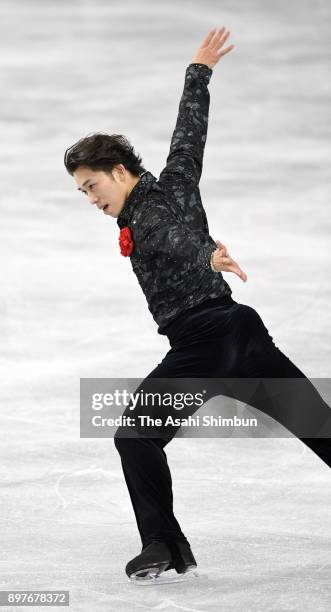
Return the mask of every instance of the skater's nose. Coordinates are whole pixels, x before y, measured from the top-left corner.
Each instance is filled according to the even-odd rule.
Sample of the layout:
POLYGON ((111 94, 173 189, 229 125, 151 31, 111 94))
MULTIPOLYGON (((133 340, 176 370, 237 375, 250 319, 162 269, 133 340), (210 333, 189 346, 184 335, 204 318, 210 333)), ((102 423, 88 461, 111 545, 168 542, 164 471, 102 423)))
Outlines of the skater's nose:
POLYGON ((96 194, 90 193, 88 197, 89 197, 89 201, 93 206, 93 204, 97 204, 98 202, 98 196, 96 194))

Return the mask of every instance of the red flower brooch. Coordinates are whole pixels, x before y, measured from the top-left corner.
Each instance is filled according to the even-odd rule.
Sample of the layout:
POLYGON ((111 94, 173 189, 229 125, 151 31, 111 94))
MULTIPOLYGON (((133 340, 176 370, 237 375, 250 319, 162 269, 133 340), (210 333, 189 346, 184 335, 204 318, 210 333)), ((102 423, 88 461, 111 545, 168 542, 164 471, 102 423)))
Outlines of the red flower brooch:
POLYGON ((120 230, 119 242, 121 254, 124 256, 130 256, 133 250, 134 246, 130 229, 128 226, 124 227, 120 230))

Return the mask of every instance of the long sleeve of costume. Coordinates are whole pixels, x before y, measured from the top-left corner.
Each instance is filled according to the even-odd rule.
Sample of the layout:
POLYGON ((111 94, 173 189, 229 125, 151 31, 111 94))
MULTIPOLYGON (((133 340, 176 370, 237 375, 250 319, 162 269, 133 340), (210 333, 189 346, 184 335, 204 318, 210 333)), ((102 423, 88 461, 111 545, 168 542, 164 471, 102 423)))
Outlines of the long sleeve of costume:
POLYGON ((162 171, 159 178, 159 182, 168 186, 184 183, 192 190, 198 186, 201 176, 204 150, 207 136, 210 97, 208 84, 213 70, 204 64, 192 63, 186 69, 184 89, 181 97, 176 125, 172 137, 169 154, 166 162, 166 166, 162 171))

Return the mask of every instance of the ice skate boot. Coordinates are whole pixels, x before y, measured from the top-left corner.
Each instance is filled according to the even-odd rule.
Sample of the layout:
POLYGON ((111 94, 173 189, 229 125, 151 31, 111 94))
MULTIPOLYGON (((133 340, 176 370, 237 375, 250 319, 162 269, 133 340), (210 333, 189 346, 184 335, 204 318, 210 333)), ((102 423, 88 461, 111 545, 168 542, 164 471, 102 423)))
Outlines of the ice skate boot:
POLYGON ((138 583, 153 583, 170 564, 172 559, 171 551, 165 542, 153 541, 143 549, 141 553, 131 560, 130 560, 126 566, 125 571, 131 582, 138 583))
POLYGON ((196 570, 197 568, 197 564, 193 554, 189 543, 178 541, 173 542, 169 541, 167 543, 171 551, 172 556, 172 560, 170 565, 166 569, 166 571, 170 569, 174 568, 178 574, 184 574, 193 573, 194 575, 198 575, 196 570))

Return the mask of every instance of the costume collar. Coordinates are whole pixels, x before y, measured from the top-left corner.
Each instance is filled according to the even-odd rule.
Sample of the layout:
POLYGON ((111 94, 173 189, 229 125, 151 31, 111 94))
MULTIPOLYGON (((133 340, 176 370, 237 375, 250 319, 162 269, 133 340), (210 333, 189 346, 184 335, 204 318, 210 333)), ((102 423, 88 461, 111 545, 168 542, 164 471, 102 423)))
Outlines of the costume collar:
POLYGON ((140 175, 140 179, 133 188, 126 200, 122 209, 117 219, 117 223, 120 228, 122 228, 129 225, 134 211, 135 206, 144 198, 147 193, 151 188, 156 179, 151 172, 145 171, 140 175))

